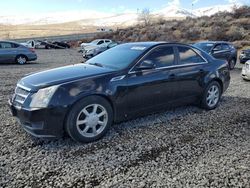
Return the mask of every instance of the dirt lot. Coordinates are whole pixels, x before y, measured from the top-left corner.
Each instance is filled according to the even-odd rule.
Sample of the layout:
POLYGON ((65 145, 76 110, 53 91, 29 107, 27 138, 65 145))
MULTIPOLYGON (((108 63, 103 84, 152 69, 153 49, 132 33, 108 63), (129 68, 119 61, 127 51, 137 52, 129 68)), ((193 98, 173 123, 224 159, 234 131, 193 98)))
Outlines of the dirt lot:
POLYGON ((114 125, 106 137, 98 142, 87 144, 78 144, 68 138, 53 140, 42 140, 33 138, 23 131, 11 115, 6 101, 15 87, 16 82, 23 76, 28 73, 74 63, 80 63, 82 59, 75 49, 69 50, 38 50, 39 60, 35 63, 22 66, 16 65, 0 65, 0 156, 0 187, 249 187, 250 177, 250 82, 243 81, 240 76, 240 66, 232 71, 232 81, 230 87, 223 97, 219 107, 215 110, 207 112, 196 107, 185 107, 114 125))

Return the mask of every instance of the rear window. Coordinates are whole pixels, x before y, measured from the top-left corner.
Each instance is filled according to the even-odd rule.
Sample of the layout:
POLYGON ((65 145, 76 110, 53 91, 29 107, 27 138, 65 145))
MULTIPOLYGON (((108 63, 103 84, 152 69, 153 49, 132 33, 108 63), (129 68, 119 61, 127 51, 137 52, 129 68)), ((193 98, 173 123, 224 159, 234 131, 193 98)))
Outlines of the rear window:
POLYGON ((198 48, 199 48, 208 53, 211 51, 214 45, 213 43, 197 43, 193 45, 198 48))
POLYGON ((199 55, 193 50, 191 48, 185 47, 178 47, 180 62, 178 63, 182 65, 185 64, 201 63, 205 63, 206 61, 199 55))

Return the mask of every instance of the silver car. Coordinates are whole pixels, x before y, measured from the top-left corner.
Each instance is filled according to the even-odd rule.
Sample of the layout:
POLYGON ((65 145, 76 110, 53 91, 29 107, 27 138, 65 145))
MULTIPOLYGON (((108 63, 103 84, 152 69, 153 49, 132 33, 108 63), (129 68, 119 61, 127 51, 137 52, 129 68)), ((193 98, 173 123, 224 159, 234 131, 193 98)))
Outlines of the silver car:
POLYGON ((250 80, 250 60, 248 60, 243 67, 242 72, 242 78, 245 80, 250 80))
POLYGON ((34 50, 34 49, 26 47, 20 44, 14 42, 6 41, 0 41, 0 63, 13 63, 15 62, 22 65, 28 62, 29 61, 35 61, 37 58, 37 56, 34 50))

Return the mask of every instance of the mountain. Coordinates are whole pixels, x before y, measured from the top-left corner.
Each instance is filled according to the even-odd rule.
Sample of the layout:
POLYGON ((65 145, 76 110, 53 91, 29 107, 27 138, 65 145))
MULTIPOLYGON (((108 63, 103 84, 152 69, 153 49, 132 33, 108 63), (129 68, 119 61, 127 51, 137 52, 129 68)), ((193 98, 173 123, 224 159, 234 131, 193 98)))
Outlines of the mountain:
MULTIPOLYGON (((69 11, 65 12, 60 12, 43 14, 39 14, 31 15, 27 14, 22 15, 22 17, 14 15, 6 16, 0 16, 0 24, 11 25, 38 25, 57 24, 77 21, 81 25, 86 26, 90 25, 100 27, 109 26, 107 27, 114 26, 127 26, 135 24, 137 21, 138 14, 134 12, 127 12, 119 14, 105 13, 94 11, 69 11)), ((192 10, 186 9, 181 8, 177 6, 168 6, 160 10, 151 13, 155 16, 162 16, 166 19, 178 19, 188 17, 192 17, 209 16, 218 12, 223 11, 232 11, 232 5, 220 5, 218 6, 208 7, 197 9, 192 10)))

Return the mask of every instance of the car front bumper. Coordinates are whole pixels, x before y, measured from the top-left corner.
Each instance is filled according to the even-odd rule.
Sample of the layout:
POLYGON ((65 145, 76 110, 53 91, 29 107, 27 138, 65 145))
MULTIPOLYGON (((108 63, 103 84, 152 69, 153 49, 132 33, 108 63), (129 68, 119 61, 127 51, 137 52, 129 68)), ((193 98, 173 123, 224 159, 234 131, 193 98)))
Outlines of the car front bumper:
POLYGON ((9 101, 9 105, 13 116, 17 118, 17 120, 24 130, 30 134, 36 137, 41 138, 49 138, 62 137, 64 133, 63 122, 64 122, 65 114, 65 110, 60 109, 56 108, 50 108, 32 109, 16 108, 12 103, 10 99, 9 101))
POLYGON ((242 78, 246 80, 250 80, 250 70, 249 69, 247 70, 243 68, 242 73, 242 78))
POLYGON ((250 61, 250 57, 248 56, 240 56, 239 58, 241 63, 244 63, 248 61, 249 59, 250 61))

